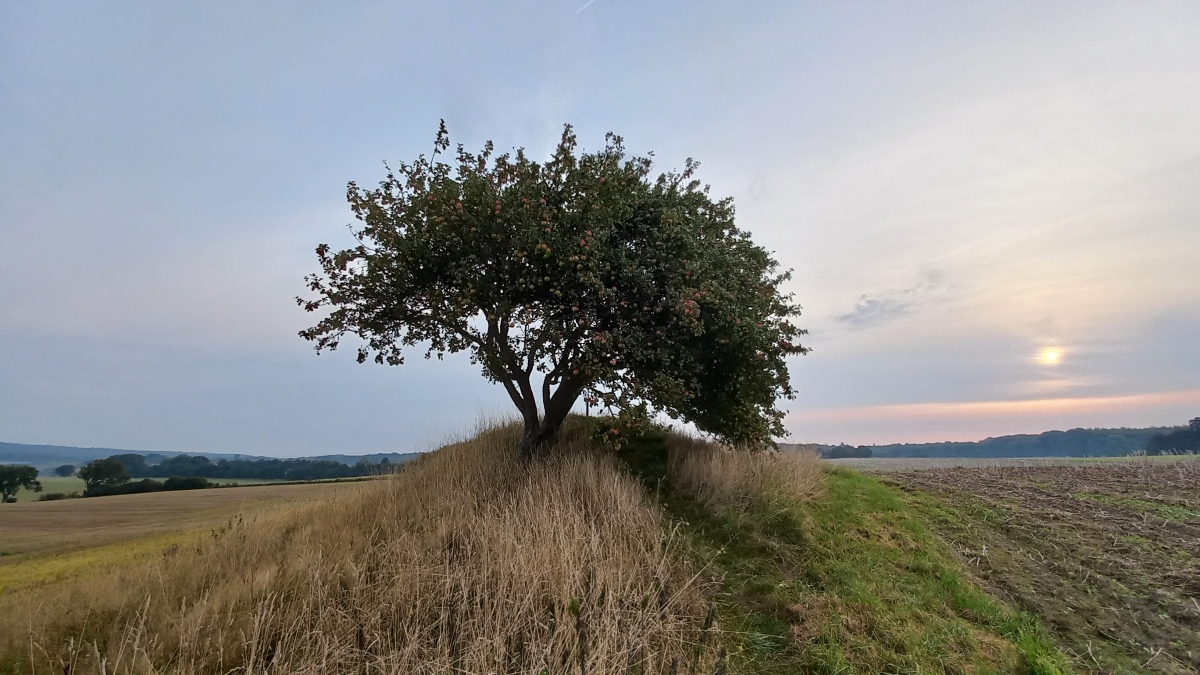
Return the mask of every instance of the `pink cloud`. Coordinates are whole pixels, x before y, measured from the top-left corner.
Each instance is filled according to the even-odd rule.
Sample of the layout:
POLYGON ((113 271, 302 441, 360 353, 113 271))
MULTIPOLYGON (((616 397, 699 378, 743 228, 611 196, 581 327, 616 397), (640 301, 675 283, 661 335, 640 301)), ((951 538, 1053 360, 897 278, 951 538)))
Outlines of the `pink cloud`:
POLYGON ((977 440, 991 436, 1083 427, 1135 427, 1180 425, 1200 413, 1200 389, 1119 396, 1060 398, 997 401, 945 402, 800 410, 788 414, 786 424, 794 439, 809 442, 844 442, 856 444, 977 440))

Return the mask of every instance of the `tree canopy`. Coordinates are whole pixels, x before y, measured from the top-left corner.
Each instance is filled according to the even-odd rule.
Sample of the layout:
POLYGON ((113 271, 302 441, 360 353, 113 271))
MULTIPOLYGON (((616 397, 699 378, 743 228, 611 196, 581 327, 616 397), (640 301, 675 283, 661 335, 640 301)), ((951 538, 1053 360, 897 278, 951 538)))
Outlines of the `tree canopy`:
POLYGON ((1200 417, 1189 420, 1187 427, 1164 433, 1154 435, 1147 444, 1146 453, 1152 455, 1179 453, 1193 453, 1200 452, 1200 417))
POLYGON ((68 477, 74 475, 77 469, 76 465, 67 464, 57 466, 54 470, 55 475, 61 477, 68 477))
POLYGON ((85 496, 90 496, 104 493, 114 486, 128 482, 130 477, 121 461, 111 458, 93 460, 79 469, 78 475, 86 483, 85 496))
POLYGON ((0 503, 14 501, 17 491, 23 488, 35 492, 40 492, 43 488, 37 479, 38 471, 35 467, 20 465, 0 465, 0 503))
POLYGON ((497 155, 489 141, 478 155, 458 147, 452 162, 442 161, 451 146, 443 123, 431 154, 397 166, 372 190, 349 183, 347 197, 360 226, 351 229, 358 245, 335 252, 325 243, 316 248, 321 271, 305 279, 315 298, 297 300, 307 311, 325 313, 315 326, 300 333, 320 351, 336 349, 346 336, 359 337, 358 360, 399 366, 407 348, 422 346, 426 358, 465 350, 489 380, 502 384, 525 421, 522 450, 529 455, 554 445, 562 421, 580 396, 628 423, 645 417, 648 405, 733 443, 765 443, 784 431, 777 399, 793 397, 785 358, 808 351, 795 341, 804 333, 791 322, 800 309, 779 287, 790 275, 735 225, 732 199, 714 199, 695 177, 697 163, 653 177, 650 157, 627 156, 621 138, 609 133, 602 151, 582 153, 569 125, 548 162, 533 162, 522 149, 497 155))

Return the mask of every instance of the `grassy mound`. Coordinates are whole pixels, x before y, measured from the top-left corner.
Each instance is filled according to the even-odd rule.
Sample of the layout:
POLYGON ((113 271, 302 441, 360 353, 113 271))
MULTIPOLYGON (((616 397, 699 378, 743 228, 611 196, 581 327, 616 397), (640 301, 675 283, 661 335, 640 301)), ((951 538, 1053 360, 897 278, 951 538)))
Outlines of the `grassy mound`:
POLYGON ((709 606, 692 567, 658 507, 612 457, 596 451, 575 430, 555 459, 531 468, 513 462, 517 430, 501 427, 430 454, 398 474, 354 495, 241 523, 198 543, 167 549, 161 556, 115 574, 8 596, 0 600, 0 660, 7 672, 136 673, 540 673, 713 672, 709 606))

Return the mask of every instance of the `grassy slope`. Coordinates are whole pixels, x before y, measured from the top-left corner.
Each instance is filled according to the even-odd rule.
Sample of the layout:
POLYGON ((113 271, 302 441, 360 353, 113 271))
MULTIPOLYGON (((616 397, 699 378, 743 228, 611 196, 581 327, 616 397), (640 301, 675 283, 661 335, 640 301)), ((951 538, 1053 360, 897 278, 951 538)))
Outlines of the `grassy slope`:
POLYGON ((635 442, 625 453, 626 460, 661 497, 669 513, 681 522, 701 559, 712 560, 710 570, 722 578, 719 600, 722 622, 729 638, 731 671, 753 673, 934 672, 1069 672, 1069 666, 1035 618, 1002 605, 967 581, 950 551, 927 528, 922 516, 899 490, 848 469, 829 470, 827 495, 809 503, 768 503, 716 513, 669 485, 663 460, 665 437, 652 437, 635 442))

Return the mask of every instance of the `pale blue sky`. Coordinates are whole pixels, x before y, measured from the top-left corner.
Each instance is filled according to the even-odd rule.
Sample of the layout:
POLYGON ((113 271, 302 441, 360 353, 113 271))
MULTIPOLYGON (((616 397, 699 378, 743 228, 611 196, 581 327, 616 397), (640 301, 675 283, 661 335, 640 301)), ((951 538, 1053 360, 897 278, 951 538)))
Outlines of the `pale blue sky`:
POLYGON ((850 443, 971 438, 1076 426, 1173 424, 1200 414, 1200 86, 1200 4, 1193 2, 820 3, 578 2, 432 3, 56 2, 0 4, 0 441, 177 450, 296 454, 423 450, 510 405, 464 358, 392 368, 356 365, 348 352, 316 357, 296 334, 311 319, 293 305, 318 242, 345 242, 345 182, 378 180, 384 160, 403 161, 429 149, 440 117, 456 142, 524 146, 537 156, 551 147, 565 121, 576 125, 583 146, 596 147, 612 129, 636 152, 654 151, 663 170, 695 156, 715 193, 736 198, 740 224, 790 268, 814 352, 792 367, 799 398, 787 404, 792 440, 850 443), (1050 346, 1062 350, 1057 365, 1038 360, 1050 346))

